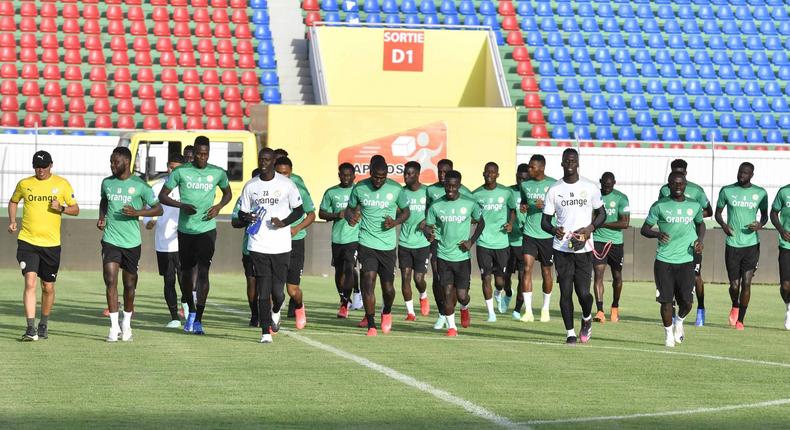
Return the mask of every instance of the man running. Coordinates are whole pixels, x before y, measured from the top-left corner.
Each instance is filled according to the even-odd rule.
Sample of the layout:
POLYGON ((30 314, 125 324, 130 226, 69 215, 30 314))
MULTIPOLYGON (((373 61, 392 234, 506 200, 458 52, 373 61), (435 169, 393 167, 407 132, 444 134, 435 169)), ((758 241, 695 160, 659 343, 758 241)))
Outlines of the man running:
POLYGON ((21 341, 34 341, 48 338, 48 322, 54 302, 55 294, 55 282, 60 263, 61 245, 61 219, 63 214, 74 216, 79 215, 79 207, 74 197, 73 189, 67 180, 51 173, 53 162, 50 154, 45 151, 38 151, 33 155, 32 164, 34 175, 19 181, 8 203, 9 233, 14 235, 18 230, 16 218, 19 201, 23 201, 22 225, 18 237, 17 258, 24 280, 23 302, 27 326, 21 341), (41 279, 41 317, 37 328, 35 322, 37 298, 36 294, 37 277, 41 279))
POLYGON ((590 341, 592 322, 592 297, 589 290, 591 281, 592 265, 592 232, 604 223, 606 215, 602 208, 603 204, 598 186, 588 179, 580 177, 578 173, 579 161, 578 152, 571 147, 564 151, 562 156, 563 178, 552 185, 546 193, 546 198, 541 225, 543 230, 553 234, 554 259, 557 266, 557 274, 560 287, 560 308, 567 333, 566 344, 575 344, 577 339, 573 321, 573 294, 574 288, 582 310, 580 341, 585 344, 590 341), (552 218, 556 215, 556 228, 552 223, 552 218))
POLYGON ((366 316, 358 326, 368 328, 367 336, 377 336, 377 330, 375 320, 375 283, 377 274, 382 285, 383 304, 381 322, 383 333, 389 333, 392 326, 391 310, 395 295, 394 285, 394 277, 396 253, 395 249, 397 241, 395 227, 408 219, 410 212, 405 193, 397 183, 387 180, 388 167, 386 163, 376 159, 370 166, 371 177, 354 185, 345 215, 346 220, 352 227, 360 222, 359 245, 359 259, 362 265, 361 287, 366 316))
POLYGON ((483 172, 484 184, 473 191, 473 198, 481 208, 485 226, 476 247, 477 259, 481 275, 483 293, 488 313, 487 322, 496 322, 496 314, 494 310, 493 291, 491 283, 493 277, 496 294, 500 299, 504 295, 505 281, 505 274, 510 256, 509 234, 512 230, 515 222, 515 202, 511 190, 497 182, 499 175, 499 166, 494 162, 487 162, 483 172))
POLYGON ((110 160, 112 175, 104 179, 101 184, 101 197, 97 227, 103 234, 101 241, 102 251, 103 276, 106 288, 106 295, 111 325, 106 341, 116 343, 120 334, 123 341, 132 341, 131 322, 138 276, 138 265, 141 253, 141 237, 138 216, 149 217, 162 215, 163 211, 150 186, 140 178, 132 175, 130 170, 131 152, 127 147, 117 147, 113 150, 110 160), (118 271, 122 269, 122 277, 124 301, 123 321, 119 326, 118 291, 118 271))
MULTIPOLYGON (((289 295, 294 304, 295 326, 298 331, 306 326, 306 314, 303 301, 303 293, 300 287, 302 273, 304 268, 305 250, 304 240, 307 235, 307 229, 315 220, 315 208, 312 199, 306 186, 296 183, 302 202, 302 206, 304 213, 291 227, 292 241, 286 287, 289 295)), ((287 156, 278 158, 275 162, 275 172, 290 178, 292 173, 292 162, 287 156)))
POLYGON ((516 301, 512 315, 513 320, 521 320, 521 310, 524 302, 521 290, 525 268, 523 254, 523 230, 525 226, 526 218, 526 213, 520 210, 521 204, 521 184, 529 178, 528 167, 528 163, 522 163, 518 165, 516 175, 516 183, 510 187, 514 200, 519 208, 516 212, 516 223, 509 234, 510 250, 510 256, 505 278, 505 296, 499 298, 497 303, 499 312, 503 313, 507 311, 513 293, 512 282, 512 276, 516 273, 516 301))
POLYGON ((480 206, 474 199, 460 195, 461 173, 451 170, 445 174, 445 195, 433 202, 428 211, 424 232, 428 238, 437 240, 437 264, 440 274, 440 280, 444 295, 444 313, 448 330, 446 335, 453 337, 458 335, 455 320, 455 307, 457 302, 461 304, 461 325, 465 328, 470 327, 471 321, 468 305, 470 300, 469 293, 471 270, 470 249, 483 232, 485 225, 480 206), (477 222, 474 232, 469 238, 470 226, 473 221, 477 222))
POLYGON ((242 191, 239 219, 248 224, 247 231, 249 235, 248 248, 254 265, 260 322, 262 334, 260 342, 265 344, 273 342, 272 333, 279 331, 280 310, 284 300, 284 291, 290 260, 290 251, 292 243, 291 230, 287 227, 304 215, 300 194, 294 182, 275 171, 275 152, 269 148, 264 148, 259 153, 259 163, 260 175, 247 182, 242 191))
POLYGON ((525 309, 523 315, 519 318, 523 322, 533 322, 532 301, 533 284, 532 280, 533 268, 536 261, 540 263, 542 279, 543 302, 541 310, 540 322, 550 322, 550 314, 549 309, 553 283, 552 268, 554 264, 553 236, 545 231, 541 226, 547 193, 549 189, 557 180, 545 175, 545 157, 539 154, 533 154, 528 164, 528 171, 529 179, 521 182, 521 199, 520 212, 525 213, 523 249, 524 273, 520 290, 525 309))
POLYGON ((790 331, 790 183, 779 189, 772 205, 770 216, 771 220, 779 235, 779 251, 780 295, 787 309, 785 320, 785 329, 790 331))
POLYGON ((356 267, 357 263, 359 228, 358 224, 352 227, 344 218, 344 212, 348 205, 355 178, 355 171, 353 165, 349 163, 341 163, 338 168, 339 184, 327 189, 323 195, 319 209, 319 218, 333 223, 331 237, 332 262, 335 272, 335 285, 340 298, 340 306, 337 313, 337 318, 347 318, 352 298, 352 292, 358 276, 356 267))
POLYGON ((216 239, 216 217, 222 208, 228 204, 232 197, 232 193, 225 170, 217 166, 208 163, 210 148, 209 139, 204 136, 197 136, 194 143, 195 153, 194 161, 183 165, 173 171, 158 196, 161 204, 180 209, 178 227, 179 255, 182 274, 181 280, 182 294, 187 298, 190 311, 183 329, 187 333, 204 334, 202 319, 210 286, 209 279, 209 271, 214 252, 216 239), (195 304, 192 297, 193 282, 191 273, 197 267, 197 303, 195 304), (175 188, 179 189, 181 200, 177 201, 169 197, 169 193, 175 188), (219 204, 213 204, 217 188, 221 188, 222 196, 219 204))
POLYGON ((750 299, 751 282, 758 265, 760 250, 758 231, 768 222, 768 198, 766 190, 751 183, 754 172, 754 164, 744 161, 739 166, 736 183, 724 187, 720 190, 715 211, 715 219, 726 235, 725 256, 725 264, 730 285, 729 290, 732 306, 729 316, 728 322, 738 330, 744 330, 744 320, 750 299), (724 221, 722 214, 726 206, 728 220, 724 221), (756 220, 758 209, 760 213, 760 220, 756 220))
MULTIPOLYGON (((443 299, 444 294, 439 279, 439 274, 437 266, 437 244, 438 236, 434 236, 435 238, 431 244, 431 261, 432 283, 432 290, 439 314, 439 317, 434 325, 434 329, 439 330, 446 328, 446 320, 443 314, 444 310, 443 299)), ((438 181, 427 188, 427 194, 426 211, 434 201, 436 201, 445 195, 444 179, 447 172, 453 170, 453 160, 443 159, 437 163, 438 175, 438 181)), ((459 192, 463 195, 471 198, 472 194, 470 190, 462 184, 459 192)))
POLYGON ((425 279, 430 261, 430 244, 422 231, 426 214, 427 192, 427 187, 419 182, 419 178, 421 171, 421 165, 415 161, 408 161, 404 167, 404 184, 403 191, 408 202, 410 213, 409 217, 401 226, 398 247, 398 262, 401 272, 401 286, 407 312, 406 321, 416 321, 416 316, 413 303, 411 283, 413 279, 419 294, 420 311, 422 316, 426 316, 431 312, 427 294, 427 283, 425 279))
POLYGON ((658 239, 654 272, 656 287, 656 301, 660 303, 660 312, 665 332, 665 346, 672 347, 684 341, 683 321, 692 308, 693 302, 694 254, 702 252, 705 229, 702 206, 697 201, 685 197, 687 181, 682 172, 671 172, 668 179, 670 197, 660 199, 652 205, 640 232, 644 237, 658 239), (675 313, 674 302, 678 303, 677 316, 673 319, 675 313), (658 231, 652 229, 654 225, 658 225, 658 231))
POLYGON ((606 219, 603 225, 595 231, 593 260, 594 270, 594 291, 597 310, 594 320, 604 324, 606 319, 603 307, 604 293, 604 286, 603 281, 606 265, 610 267, 612 275, 613 300, 611 307, 610 320, 615 323, 619 321, 619 301, 623 285, 622 274, 624 259, 623 230, 628 228, 630 223, 630 207, 628 197, 620 191, 614 189, 616 182, 614 174, 610 172, 605 172, 600 179, 600 189, 606 215, 606 219))
MULTIPOLYGON (((242 265, 245 276, 248 304, 251 311, 249 325, 251 327, 260 327, 260 321, 258 311, 259 310, 254 265, 250 256, 248 248, 248 244, 249 236, 246 230, 248 224, 239 218, 239 211, 241 208, 241 195, 237 200, 231 215, 231 225, 235 228, 245 228, 242 241, 242 265)), ((260 169, 257 168, 252 171, 252 179, 260 175, 260 169)))
MULTIPOLYGON (((169 206, 160 206, 164 213, 157 219, 150 217, 143 217, 143 223, 148 231, 155 228, 155 250, 157 257, 158 271, 164 282, 163 290, 166 303, 170 314, 171 320, 167 323, 166 328, 181 328, 181 323, 178 312, 178 303, 176 287, 176 281, 181 287, 180 272, 180 262, 178 254, 178 246, 177 231, 179 210, 169 206)), ((170 175, 175 168, 183 164, 183 158, 180 154, 174 153, 169 156, 167 168, 170 175)), ((153 183, 152 188, 154 195, 158 195, 167 180, 167 176, 153 183)), ((181 303, 184 315, 188 315, 189 311, 186 298, 182 297, 181 303)), ((179 194, 177 189, 171 191, 170 197, 179 201, 179 194)))
MULTIPOLYGON (((702 277, 702 253, 694 253, 694 259, 695 281, 695 293, 697 301, 697 310, 695 326, 704 326, 706 315, 704 297, 704 281, 702 277)), ((685 194, 686 198, 697 201, 703 209, 703 218, 711 217, 714 214, 707 196, 702 188, 695 183, 688 181, 685 190, 685 194)), ((671 171, 680 173, 685 177, 687 174, 687 162, 682 159, 675 159, 670 163, 671 171)), ((669 187, 665 184, 660 190, 658 198, 669 197, 670 193, 669 187)))

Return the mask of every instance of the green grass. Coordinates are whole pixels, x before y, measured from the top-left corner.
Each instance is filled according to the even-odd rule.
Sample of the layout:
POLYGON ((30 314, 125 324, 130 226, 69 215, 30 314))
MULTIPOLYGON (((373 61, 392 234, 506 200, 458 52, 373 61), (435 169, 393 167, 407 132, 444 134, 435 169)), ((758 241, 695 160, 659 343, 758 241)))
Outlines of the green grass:
MULTIPOLYGON (((246 317, 210 305, 204 319, 207 335, 199 338, 163 328, 168 319, 159 279, 150 267, 143 270, 138 291, 134 343, 104 343, 109 322, 100 315, 105 302, 100 272, 61 272, 49 339, 31 343, 17 342, 23 331, 21 296, 22 280, 17 271, 0 272, 0 429, 127 428, 131 429, 210 428, 368 429, 497 428, 493 423, 346 359, 307 344, 285 333, 277 335, 272 345, 258 345, 259 332, 246 326, 246 317)), ((707 298, 709 325, 704 328, 686 327, 686 342, 666 354, 652 286, 645 284, 627 284, 621 302, 622 323, 595 325, 591 344, 567 348, 554 292, 551 323, 522 324, 503 315, 496 324, 483 323, 484 309, 478 282, 473 283, 472 327, 450 340, 431 329, 434 316, 406 324, 401 298, 396 299, 394 332, 367 339, 355 325, 362 313, 354 311, 350 320, 335 319, 336 300, 331 279, 306 278, 304 284, 309 323, 300 335, 386 366, 483 407, 514 422, 632 414, 721 407, 790 398, 790 334, 782 328, 784 309, 775 286, 754 286, 746 331, 738 333, 725 325, 729 304, 726 286, 709 284, 707 298), (782 366, 707 358, 702 355, 786 363, 782 366)), ((532 426, 536 428, 685 428, 694 429, 787 428, 790 404, 777 406, 673 416, 532 426)), ((211 304, 247 311, 242 276, 216 273, 212 278, 211 304)), ((293 328, 293 321, 285 321, 284 329, 293 328)))

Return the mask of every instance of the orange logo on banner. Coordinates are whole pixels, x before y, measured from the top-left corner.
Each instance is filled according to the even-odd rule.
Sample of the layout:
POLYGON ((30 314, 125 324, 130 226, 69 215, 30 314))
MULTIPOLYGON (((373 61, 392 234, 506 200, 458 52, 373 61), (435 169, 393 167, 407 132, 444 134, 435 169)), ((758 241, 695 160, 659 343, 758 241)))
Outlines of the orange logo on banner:
POLYGON ((415 71, 419 72, 423 71, 423 61, 424 31, 389 30, 385 30, 383 36, 384 45, 383 54, 383 71, 415 71))
POLYGON ((387 136, 342 149, 338 154, 338 164, 348 162, 354 165, 358 181, 370 177, 369 166, 370 157, 377 154, 384 156, 388 164, 388 174, 390 178, 403 184, 403 177, 404 165, 409 161, 417 161, 421 166, 420 182, 427 184, 432 184, 438 181, 438 161, 447 156, 447 128, 444 122, 440 121, 387 136))

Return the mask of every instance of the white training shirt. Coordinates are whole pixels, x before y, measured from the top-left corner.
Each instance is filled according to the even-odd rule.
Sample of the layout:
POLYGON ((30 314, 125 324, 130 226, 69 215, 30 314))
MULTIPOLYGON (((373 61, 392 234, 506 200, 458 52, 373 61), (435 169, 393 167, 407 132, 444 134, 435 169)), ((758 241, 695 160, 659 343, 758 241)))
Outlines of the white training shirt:
POLYGON ((293 209, 302 205, 302 200, 297 188, 292 180, 276 172, 274 178, 268 181, 262 181, 258 175, 246 183, 242 191, 240 210, 246 213, 255 213, 261 208, 265 209, 260 230, 255 234, 249 236, 248 245, 249 251, 267 254, 279 254, 291 251, 291 234, 290 225, 282 228, 274 228, 271 223, 271 218, 275 217, 282 220, 288 216, 293 209))
MULTIPOLYGON (((158 217, 155 227, 155 250, 158 252, 178 252, 178 243, 177 232, 178 220, 180 209, 165 205, 160 205, 163 209, 163 214, 158 217)), ((167 176, 157 181, 152 185, 154 196, 158 196, 159 193, 167 180, 167 176)), ((170 192, 169 196, 177 201, 181 198, 177 187, 170 192)), ((148 217, 143 217, 143 223, 146 224, 154 218, 148 217)))
POLYGON ((572 232, 591 224, 594 209, 600 209, 603 205, 600 190, 595 183, 581 176, 576 183, 569 184, 560 179, 551 186, 547 192, 543 213, 547 215, 557 215, 557 228, 564 227, 565 237, 562 241, 554 237, 553 248, 558 251, 579 253, 590 252, 594 249, 592 234, 587 241, 584 249, 573 251, 568 246, 569 239, 572 232))

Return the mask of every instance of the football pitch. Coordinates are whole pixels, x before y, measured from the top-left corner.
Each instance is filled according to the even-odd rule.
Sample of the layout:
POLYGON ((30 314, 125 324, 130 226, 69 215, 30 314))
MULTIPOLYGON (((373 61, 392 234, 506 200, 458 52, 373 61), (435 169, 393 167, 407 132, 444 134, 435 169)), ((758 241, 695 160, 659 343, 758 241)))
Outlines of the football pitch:
MULTIPOLYGON (((15 270, 0 270, 0 429, 157 429, 172 428, 403 429, 592 428, 785 429, 790 427, 790 332, 783 329, 784 308, 776 286, 754 286, 744 332, 727 327, 729 299, 726 285, 707 284, 708 326, 699 329, 687 320, 685 342, 672 350, 664 347, 653 285, 646 283, 626 283, 621 301, 621 323, 594 324, 591 343, 567 347, 558 306, 558 287, 552 298, 552 321, 524 324, 501 314, 497 323, 487 323, 478 279, 472 284, 472 326, 452 340, 432 328, 436 313, 407 324, 398 285, 392 333, 368 339, 356 325, 363 312, 352 311, 348 320, 336 319, 336 292, 331 278, 307 277, 303 283, 308 321, 306 329, 294 332, 292 320, 285 320, 272 345, 259 345, 260 330, 247 327, 248 309, 242 275, 213 273, 209 305, 204 316, 205 336, 190 335, 163 327, 169 319, 162 294, 161 279, 149 268, 140 275, 132 342, 105 343, 109 322, 100 315, 105 303, 101 272, 60 272, 49 339, 30 343, 18 342, 24 330, 21 275, 15 270)), ((535 294, 535 307, 540 306, 542 295, 535 294)), ((612 296, 607 284, 607 310, 612 296)))

